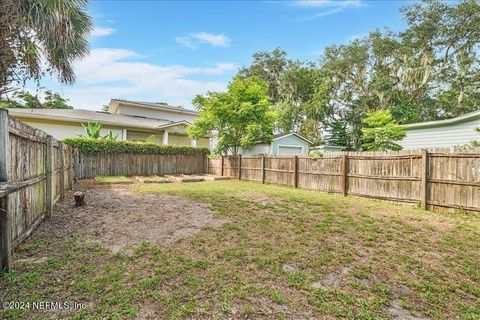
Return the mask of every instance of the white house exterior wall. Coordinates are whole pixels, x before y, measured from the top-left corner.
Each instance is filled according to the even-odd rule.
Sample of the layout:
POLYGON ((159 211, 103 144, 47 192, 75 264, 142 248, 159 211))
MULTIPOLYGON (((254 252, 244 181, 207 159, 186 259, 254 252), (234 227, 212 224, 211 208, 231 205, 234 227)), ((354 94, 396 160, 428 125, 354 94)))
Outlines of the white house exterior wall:
MULTIPOLYGON (((85 131, 80 123, 60 122, 34 121, 29 118, 24 118, 18 117, 21 121, 31 126, 42 130, 51 135, 56 139, 61 140, 68 138, 76 137, 79 135, 85 135, 85 131)), ((118 134, 118 139, 121 139, 122 135, 122 128, 111 127, 107 126, 103 126, 101 130, 101 135, 106 135, 111 130, 113 134, 118 134)))
POLYGON ((437 148, 458 146, 468 144, 474 140, 480 140, 480 134, 475 131, 475 128, 480 127, 480 119, 472 119, 474 120, 450 124, 442 125, 434 127, 414 128, 410 128, 406 130, 407 135, 399 144, 405 149, 437 148))

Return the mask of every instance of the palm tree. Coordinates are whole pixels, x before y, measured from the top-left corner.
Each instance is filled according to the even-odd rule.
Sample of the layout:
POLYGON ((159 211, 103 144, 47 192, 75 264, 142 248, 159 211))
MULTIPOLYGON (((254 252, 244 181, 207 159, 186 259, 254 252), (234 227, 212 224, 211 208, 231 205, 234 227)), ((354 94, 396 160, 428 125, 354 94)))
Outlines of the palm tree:
POLYGON ((74 82, 75 76, 72 64, 75 60, 86 56, 89 52, 89 35, 92 28, 92 19, 87 13, 87 0, 0 0, 1 11, 0 16, 0 97, 12 89, 12 84, 24 82, 29 79, 39 80, 45 72, 52 74, 57 73, 60 82, 70 84, 74 82), (46 62, 47 68, 42 70, 42 61, 46 62))

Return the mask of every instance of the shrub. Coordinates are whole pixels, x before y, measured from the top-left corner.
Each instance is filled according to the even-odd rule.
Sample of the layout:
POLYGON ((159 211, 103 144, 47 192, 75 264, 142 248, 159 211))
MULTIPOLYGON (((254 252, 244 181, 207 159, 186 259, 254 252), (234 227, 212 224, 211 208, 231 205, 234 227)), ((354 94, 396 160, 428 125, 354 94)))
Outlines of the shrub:
POLYGON ((79 149, 83 152, 87 154, 116 153, 156 154, 183 154, 187 155, 200 154, 209 154, 209 149, 204 147, 196 148, 186 146, 162 145, 141 142, 119 141, 103 139, 97 139, 82 137, 77 138, 68 138, 63 140, 64 143, 68 145, 79 149))
POLYGON ((324 157, 324 153, 319 150, 313 150, 309 152, 309 156, 312 157, 324 157))

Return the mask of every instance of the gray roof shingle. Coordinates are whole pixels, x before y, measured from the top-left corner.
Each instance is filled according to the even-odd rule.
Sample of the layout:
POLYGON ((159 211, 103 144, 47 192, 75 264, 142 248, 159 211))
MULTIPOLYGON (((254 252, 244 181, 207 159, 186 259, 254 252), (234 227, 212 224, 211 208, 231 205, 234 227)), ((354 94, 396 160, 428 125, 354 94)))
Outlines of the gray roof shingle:
POLYGON ((60 120, 78 122, 99 122, 103 124, 117 125, 126 127, 147 128, 154 129, 161 125, 168 124, 172 122, 166 119, 158 119, 118 114, 113 114, 106 112, 94 111, 78 109, 33 109, 13 108, 9 110, 9 114, 13 116, 23 117, 42 118, 56 119, 60 120))
POLYGON ((182 106, 174 106, 167 104, 169 103, 161 102, 149 102, 132 100, 120 99, 112 99, 112 101, 116 101, 122 103, 126 103, 133 104, 142 105, 150 107, 165 109, 169 109, 175 111, 194 113, 199 113, 195 110, 189 109, 187 109, 182 106))

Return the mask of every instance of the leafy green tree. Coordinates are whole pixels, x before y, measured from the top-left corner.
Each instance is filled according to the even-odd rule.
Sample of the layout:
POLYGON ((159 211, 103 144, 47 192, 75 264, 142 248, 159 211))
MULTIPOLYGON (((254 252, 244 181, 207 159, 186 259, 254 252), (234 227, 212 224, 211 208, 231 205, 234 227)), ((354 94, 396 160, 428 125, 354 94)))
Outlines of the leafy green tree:
POLYGON ((480 103, 480 0, 462 0, 455 2, 435 0, 423 0, 407 5, 401 9, 405 22, 405 29, 399 32, 389 30, 375 31, 364 37, 346 44, 327 47, 318 63, 290 60, 285 51, 278 49, 271 52, 259 52, 254 54, 252 64, 242 69, 241 74, 245 76, 255 76, 267 83, 269 97, 277 114, 276 130, 283 132, 297 132, 316 142, 329 139, 332 134, 341 130, 342 140, 352 149, 357 150, 363 147, 362 130, 366 125, 363 120, 371 111, 388 110, 398 124, 410 123, 448 118, 478 110, 480 103))
POLYGON ((362 139, 364 148, 369 151, 397 151, 403 148, 395 142, 401 140, 406 136, 405 128, 397 124, 389 110, 379 110, 377 111, 367 113, 367 117, 362 121, 368 126, 362 129, 363 135, 362 139))
POLYGON ((328 124, 326 138, 325 136, 325 141, 328 145, 337 146, 344 146, 346 150, 351 150, 351 140, 346 125, 343 121, 338 120, 334 119, 331 123, 328 124))
POLYGON ((268 85, 268 95, 272 104, 275 104, 281 100, 281 87, 280 89, 283 74, 291 62, 287 57, 287 53, 279 48, 278 48, 270 52, 258 52, 253 54, 253 62, 249 67, 245 67, 240 70, 240 75, 246 77, 250 77, 254 76, 263 81, 268 85))
POLYGON ((321 141, 321 122, 323 114, 323 107, 318 103, 311 103, 312 99, 319 87, 319 79, 321 76, 318 67, 315 63, 309 62, 295 61, 287 58, 287 52, 277 48, 271 52, 258 52, 253 55, 253 63, 248 67, 244 67, 239 73, 244 76, 255 76, 267 83, 269 89, 268 94, 273 106, 277 114, 276 129, 281 132, 285 133, 290 132, 296 132, 312 141, 317 142, 321 141))
POLYGON ((363 119, 369 110, 389 109, 398 123, 408 123, 446 118, 477 110, 480 103, 480 68, 479 64, 480 22, 480 2, 476 0, 464 0, 455 3, 429 0, 405 6, 402 10, 407 28, 402 32, 376 31, 363 38, 353 41, 348 44, 326 48, 320 64, 321 68, 332 83, 325 119, 339 119, 344 122, 350 133, 354 149, 361 146, 363 119))
POLYGON ((37 96, 30 93, 26 91, 17 91, 12 94, 12 99, 0 100, 0 106, 3 108, 21 108, 40 109, 44 107, 41 102, 37 96))
POLYGON ((319 80, 321 76, 316 65, 312 63, 303 63, 299 61, 292 61, 282 76, 280 85, 281 91, 281 100, 274 106, 278 114, 277 127, 281 132, 297 132, 304 136, 310 140, 315 141, 320 139, 320 122, 323 118, 323 107, 318 108, 319 104, 315 104, 311 103, 312 99, 319 89, 319 80), (318 125, 315 131, 313 125, 313 124, 318 125))
POLYGON ((27 91, 21 90, 13 93, 12 98, 10 99, 0 100, 0 108, 17 108, 40 109, 72 109, 73 107, 68 104, 68 99, 65 99, 58 94, 48 90, 45 91, 44 96, 43 103, 38 96, 39 95, 34 95, 27 91))
POLYGON ((70 100, 63 98, 60 94, 47 90, 45 91, 45 96, 43 104, 43 107, 47 109, 72 109, 73 107, 67 103, 70 100))
POLYGON ((262 81, 254 77, 245 77, 237 75, 230 83, 226 92, 210 92, 204 96, 198 95, 192 102, 200 113, 199 119, 195 120, 188 130, 189 134, 192 138, 197 139, 213 131, 217 131, 217 145, 214 152, 218 154, 226 154, 229 152, 237 156, 240 147, 245 148, 251 147, 258 141, 271 142, 273 133, 275 118, 275 114, 271 109, 269 99, 267 95, 268 89, 267 85, 262 81))
POLYGON ((1 0, 0 29, 0 90, 0 99, 16 85, 30 79, 38 81, 46 73, 56 73, 61 83, 74 83, 75 76, 72 64, 77 59, 86 56, 89 51, 88 39, 92 26, 92 19, 87 13, 87 0, 1 0), (47 68, 42 68, 41 60, 45 60, 47 68))

